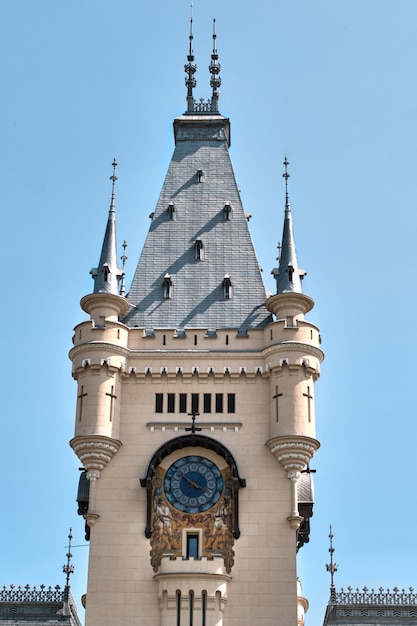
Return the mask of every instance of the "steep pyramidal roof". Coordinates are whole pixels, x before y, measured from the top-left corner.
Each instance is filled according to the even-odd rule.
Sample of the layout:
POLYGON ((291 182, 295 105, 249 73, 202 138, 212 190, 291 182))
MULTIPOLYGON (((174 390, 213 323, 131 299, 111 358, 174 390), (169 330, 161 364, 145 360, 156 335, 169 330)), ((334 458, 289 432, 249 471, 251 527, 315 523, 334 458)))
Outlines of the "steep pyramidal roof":
POLYGON ((242 332, 265 325, 272 319, 264 306, 266 294, 229 154, 230 136, 230 122, 218 112, 220 73, 214 30, 213 37, 213 52, 210 66, 212 98, 206 102, 193 100, 193 89, 196 84, 191 32, 188 63, 185 67, 187 92, 187 112, 174 120, 175 149, 127 299, 133 305, 123 320, 126 324, 147 329, 162 328, 182 329, 187 328, 204 328, 208 329, 233 328, 242 332))
POLYGON ((288 172, 288 167, 289 163, 286 156, 284 161, 285 171, 284 175, 286 186, 286 190, 285 213, 282 240, 280 248, 279 266, 278 270, 273 271, 276 279, 277 287, 277 293, 285 293, 289 292, 302 293, 302 289, 301 282, 305 275, 305 271, 299 269, 292 223, 292 215, 289 201, 288 190, 288 179, 290 176, 288 172))
POLYGON ((116 234, 115 207, 115 182, 117 178, 115 174, 117 163, 115 159, 112 164, 113 168, 113 173, 110 179, 112 182, 112 193, 108 219, 101 253, 98 267, 91 270, 91 273, 94 280, 94 293, 104 293, 119 294, 119 283, 123 275, 123 271, 118 268, 117 261, 116 234))

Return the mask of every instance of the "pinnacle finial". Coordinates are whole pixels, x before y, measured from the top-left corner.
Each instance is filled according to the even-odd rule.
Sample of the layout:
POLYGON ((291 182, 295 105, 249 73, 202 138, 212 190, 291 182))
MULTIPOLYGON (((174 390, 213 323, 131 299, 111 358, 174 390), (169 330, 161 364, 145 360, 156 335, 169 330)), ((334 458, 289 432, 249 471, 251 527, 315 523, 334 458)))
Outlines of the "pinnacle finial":
POLYGON ((112 182, 111 206, 110 209, 114 211, 115 205, 115 183, 117 180, 116 172, 117 162, 115 157, 112 162, 113 172, 112 176, 109 177, 112 182))
POLYGON ((194 61, 194 56, 192 44, 193 40, 193 18, 192 14, 193 10, 193 4, 191 1, 190 33, 189 36, 189 53, 187 59, 188 63, 184 67, 185 72, 189 76, 185 79, 185 83, 187 88, 187 112, 193 112, 194 106, 193 90, 196 86, 197 82, 194 76, 197 69, 197 67, 194 61))
POLYGON ((217 38, 216 29, 216 21, 217 20, 213 19, 213 51, 211 57, 211 62, 209 67, 210 75, 211 73, 210 85, 212 88, 212 105, 211 110, 214 112, 218 112, 218 101, 220 94, 219 88, 221 84, 221 79, 219 75, 221 68, 220 64, 218 60, 217 46, 216 42, 217 38))
POLYGON ((286 156, 285 157, 283 164, 285 168, 285 173, 281 176, 283 176, 285 180, 286 200, 286 206, 290 205, 289 204, 288 185, 288 180, 290 176, 288 172, 288 168, 289 162, 286 156))
POLYGON ((70 580, 70 576, 74 571, 74 567, 71 563, 72 554, 71 551, 71 542, 73 537, 72 534, 72 528, 70 528, 68 537, 69 541, 68 546, 68 550, 66 554, 67 558, 67 562, 63 567, 63 571, 66 575, 66 587, 69 587, 70 580))
POLYGON ((338 569, 338 565, 333 562, 333 556, 334 550, 332 541, 333 539, 332 526, 330 523, 330 531, 329 535, 330 545, 329 549, 330 557, 330 563, 326 565, 326 570, 330 573, 331 577, 330 596, 331 601, 335 600, 336 595, 336 591, 334 583, 334 574, 338 569))
POLYGON ((120 294, 121 296, 125 296, 125 265, 126 261, 128 258, 126 254, 127 243, 125 239, 122 246, 123 248, 123 255, 121 256, 122 264, 122 272, 121 281, 120 294))

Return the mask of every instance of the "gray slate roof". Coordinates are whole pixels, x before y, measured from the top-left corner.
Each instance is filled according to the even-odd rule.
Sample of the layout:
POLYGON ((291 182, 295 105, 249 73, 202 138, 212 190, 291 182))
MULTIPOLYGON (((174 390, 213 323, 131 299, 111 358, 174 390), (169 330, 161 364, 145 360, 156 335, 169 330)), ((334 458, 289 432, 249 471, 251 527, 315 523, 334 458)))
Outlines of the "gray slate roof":
POLYGON ((183 115, 174 121, 176 146, 127 299, 133 306, 123 319, 126 324, 145 328, 205 328, 209 329, 234 328, 244 331, 263 326, 272 320, 264 305, 266 293, 228 151, 230 128, 228 119, 220 115, 201 115, 183 115), (224 277, 229 277, 232 285, 231 298, 225 297, 224 277), (164 297, 164 280, 172 283, 170 297, 164 297), (196 241, 201 248, 201 260, 196 260, 196 241), (231 207, 230 219, 226 218, 225 204, 231 207), (198 170, 202 171, 200 183, 198 170))

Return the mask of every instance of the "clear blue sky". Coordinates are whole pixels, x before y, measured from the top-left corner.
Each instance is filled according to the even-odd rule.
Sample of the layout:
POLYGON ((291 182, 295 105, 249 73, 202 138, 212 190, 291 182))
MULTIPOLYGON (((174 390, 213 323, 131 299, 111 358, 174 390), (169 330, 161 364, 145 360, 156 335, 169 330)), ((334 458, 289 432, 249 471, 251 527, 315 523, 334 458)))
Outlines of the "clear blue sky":
MULTIPOLYGON (((208 98, 212 18, 216 16, 222 80, 220 110, 232 120, 231 154, 246 211, 253 213, 250 225, 268 289, 273 290, 272 270, 282 229, 284 195, 282 162, 286 154, 290 162, 290 192, 300 264, 309 271, 303 288, 317 303, 309 318, 321 327, 326 358, 316 392, 318 437, 323 445, 315 458, 316 502, 310 543, 300 552, 299 573, 311 607, 306 619, 309 626, 321 625, 328 596, 328 524, 333 523, 337 586, 417 586, 415 545, 410 527, 417 511, 414 491, 417 390, 415 382, 416 326, 413 316, 417 307, 415 260, 417 220, 416 158, 417 144, 417 5, 415 0, 307 0, 243 3, 236 0, 194 0, 194 48, 198 67, 196 96, 208 98)), ((0 30, 2 100, 0 106, 3 294, 1 310, 2 346, 1 370, 2 390, 2 511, 0 521, 0 584, 62 584, 67 530, 72 524, 75 546, 83 546, 83 521, 75 513, 79 462, 66 442, 72 437, 76 391, 67 357, 74 325, 85 318, 78 303, 93 288, 89 270, 97 264, 109 205, 112 157, 119 159, 116 201, 119 243, 128 240, 127 285, 135 268, 173 148, 172 117, 185 111, 184 65, 188 48, 189 0, 82 0, 22 0, 3 3, 0 30)), ((75 547, 72 586, 77 600, 85 590, 87 547, 75 547)))

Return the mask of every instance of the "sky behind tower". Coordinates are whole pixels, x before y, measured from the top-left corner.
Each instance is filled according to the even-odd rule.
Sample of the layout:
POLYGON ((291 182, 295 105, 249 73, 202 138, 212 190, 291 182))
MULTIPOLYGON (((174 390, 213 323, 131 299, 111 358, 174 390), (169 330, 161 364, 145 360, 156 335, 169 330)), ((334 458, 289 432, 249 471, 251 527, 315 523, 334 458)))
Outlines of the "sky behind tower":
MULTIPOLYGON (((337 587, 416 587, 416 549, 408 528, 417 511, 411 478, 415 475, 416 397, 414 363, 417 341, 412 315, 417 307, 415 283, 417 100, 417 5, 415 0, 315 0, 271 0, 245 4, 236 0, 194 0, 194 49, 197 67, 195 96, 208 98, 212 19, 216 18, 222 82, 219 109, 232 120, 231 155, 245 210, 252 214, 250 227, 268 291, 274 291, 273 268, 282 231, 285 192, 282 163, 286 154, 290 163, 289 193, 300 265, 308 271, 302 289, 317 302, 308 318, 321 328, 326 357, 316 389, 317 436, 323 445, 314 459, 316 499, 310 543, 301 548, 298 566, 304 592, 310 603, 306 626, 321 624, 329 595, 328 550, 329 523, 333 523, 337 587)), ((72 589, 82 616, 80 597, 85 591, 88 550, 75 502, 79 462, 67 444, 73 433, 76 393, 68 357, 73 327, 85 318, 78 301, 94 288, 88 271, 97 265, 110 201, 113 156, 118 160, 116 198, 118 242, 127 241, 127 287, 131 280, 173 150, 172 118, 185 110, 184 66, 188 49, 190 6, 189 0, 118 0, 23 0, 3 4, 0 30, 2 102, 0 124, 3 216, 1 262, 5 275, 2 315, 2 512, 0 520, 0 584, 62 584, 68 529, 72 525, 74 538, 72 589)))

